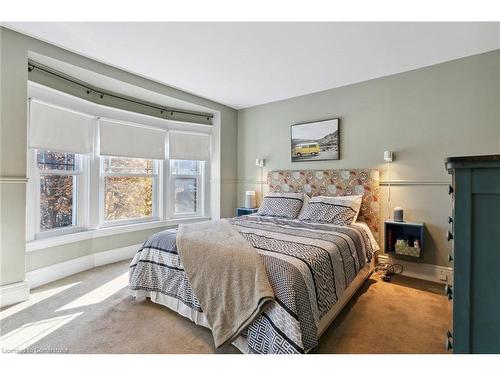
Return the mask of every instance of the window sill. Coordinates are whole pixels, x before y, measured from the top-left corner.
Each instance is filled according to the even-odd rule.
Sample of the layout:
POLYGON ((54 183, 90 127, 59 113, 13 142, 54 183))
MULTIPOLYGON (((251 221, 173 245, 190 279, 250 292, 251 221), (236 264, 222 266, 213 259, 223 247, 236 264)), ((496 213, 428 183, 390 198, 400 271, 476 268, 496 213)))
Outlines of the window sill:
POLYGON ((30 241, 26 243, 26 252, 30 252, 67 244, 95 238, 103 237, 125 233, 157 228, 164 227, 172 227, 179 224, 199 222, 209 220, 209 217, 193 217, 189 218, 179 218, 149 222, 131 224, 125 225, 106 227, 97 229, 89 230, 42 239, 30 241))

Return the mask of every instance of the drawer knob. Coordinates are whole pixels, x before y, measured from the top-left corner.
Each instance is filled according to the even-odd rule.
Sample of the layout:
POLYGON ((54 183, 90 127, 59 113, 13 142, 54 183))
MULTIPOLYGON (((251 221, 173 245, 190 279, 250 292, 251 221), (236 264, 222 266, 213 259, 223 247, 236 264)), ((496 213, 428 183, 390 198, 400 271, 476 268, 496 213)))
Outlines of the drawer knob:
POLYGON ((445 344, 446 350, 451 350, 453 347, 452 343, 452 339, 451 337, 447 337, 446 339, 446 343, 445 344))
POLYGON ((448 193, 449 195, 453 194, 454 190, 453 186, 452 185, 448 185, 448 193))
POLYGON ((453 223, 453 219, 450 215, 448 218, 448 222, 449 224, 453 223))
POLYGON ((449 231, 448 230, 446 237, 447 241, 450 241, 454 238, 452 233, 449 231))
POLYGON ((446 284, 445 287, 445 293, 450 301, 451 300, 453 299, 453 292, 452 287, 446 284))
POLYGON ((453 256, 450 254, 448 254, 448 261, 451 262, 453 261, 453 256))

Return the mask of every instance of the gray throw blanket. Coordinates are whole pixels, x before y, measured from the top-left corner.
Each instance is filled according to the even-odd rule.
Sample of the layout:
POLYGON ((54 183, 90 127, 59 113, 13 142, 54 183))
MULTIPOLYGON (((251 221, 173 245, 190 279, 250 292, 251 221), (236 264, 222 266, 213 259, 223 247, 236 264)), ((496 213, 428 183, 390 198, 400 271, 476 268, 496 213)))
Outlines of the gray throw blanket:
POLYGON ((217 348, 234 341, 261 311, 264 304, 274 299, 273 289, 270 284, 261 258, 256 249, 236 231, 226 219, 192 224, 179 225, 176 241, 178 252, 189 282, 200 303, 212 331, 215 343, 217 348))

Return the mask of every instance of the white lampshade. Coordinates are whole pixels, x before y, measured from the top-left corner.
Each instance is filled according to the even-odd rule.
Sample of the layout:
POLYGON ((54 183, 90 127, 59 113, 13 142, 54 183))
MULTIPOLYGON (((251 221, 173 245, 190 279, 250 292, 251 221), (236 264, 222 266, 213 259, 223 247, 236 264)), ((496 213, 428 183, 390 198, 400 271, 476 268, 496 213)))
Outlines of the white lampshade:
POLYGON ((246 191, 245 196, 245 208, 255 208, 256 206, 256 196, 255 191, 246 191))

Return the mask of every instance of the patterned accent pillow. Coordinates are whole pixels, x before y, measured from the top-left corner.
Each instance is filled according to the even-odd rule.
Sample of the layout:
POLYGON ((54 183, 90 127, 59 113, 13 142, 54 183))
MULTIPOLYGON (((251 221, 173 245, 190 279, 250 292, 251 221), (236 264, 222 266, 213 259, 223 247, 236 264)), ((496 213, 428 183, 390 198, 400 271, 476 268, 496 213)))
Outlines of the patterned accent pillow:
POLYGON ((359 212, 361 205, 361 196, 352 196, 352 198, 340 197, 336 197, 316 196, 311 199, 304 212, 299 215, 299 220, 308 221, 332 223, 338 225, 349 225, 354 222, 359 212))
POLYGON ((350 202, 350 207, 356 210, 356 214, 353 220, 352 219, 352 223, 355 223, 360 212, 363 195, 348 195, 344 196, 335 196, 336 199, 346 202, 350 202))
POLYGON ((265 216, 283 217, 284 218, 294 219, 298 216, 304 201, 304 193, 268 193, 264 198, 262 203, 257 213, 258 215, 265 216))

